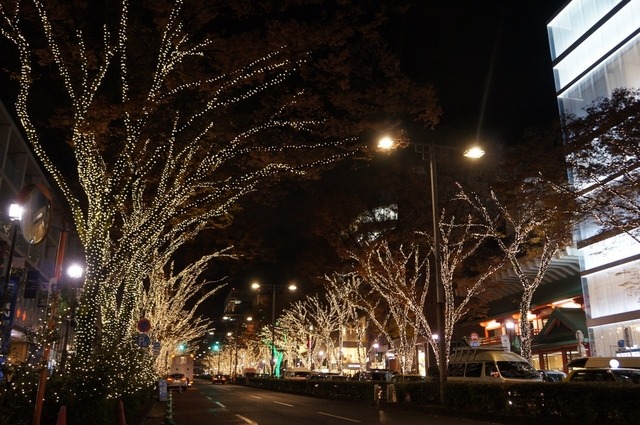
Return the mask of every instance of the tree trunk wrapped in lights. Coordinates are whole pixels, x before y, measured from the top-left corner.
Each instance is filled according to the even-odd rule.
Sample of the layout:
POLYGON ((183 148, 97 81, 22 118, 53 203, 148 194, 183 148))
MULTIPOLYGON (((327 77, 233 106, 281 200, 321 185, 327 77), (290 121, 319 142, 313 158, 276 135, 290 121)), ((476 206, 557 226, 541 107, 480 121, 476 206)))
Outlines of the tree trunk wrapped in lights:
MULTIPOLYGON (((389 314, 395 313, 402 322, 405 317, 411 317, 411 327, 428 341, 438 362, 440 349, 433 336, 436 332, 427 318, 427 295, 435 296, 435 290, 431 285, 430 269, 428 259, 420 259, 418 245, 412 245, 408 250, 401 246, 396 249, 391 248, 385 240, 374 244, 366 257, 353 256, 360 265, 358 272, 366 282, 370 284, 375 294, 387 300, 387 304, 396 306, 396 310, 389 308, 389 314)), ((448 222, 444 221, 444 209, 439 223, 440 239, 441 279, 444 298, 444 318, 445 358, 448 359, 454 326, 461 318, 468 314, 475 296, 485 290, 488 278, 504 265, 504 259, 492 258, 482 265, 474 265, 474 277, 460 277, 463 273, 468 275, 468 269, 474 256, 487 240, 489 236, 483 228, 476 223, 471 215, 465 213, 465 221, 459 220, 453 213, 448 222)), ((389 339, 388 331, 383 331, 388 325, 371 316, 379 328, 389 339)), ((373 315, 380 307, 363 298, 365 305, 369 303, 368 311, 373 315)), ((420 233, 432 240, 431 236, 425 233, 420 233)), ((431 250, 436 249, 431 242, 431 250)))
POLYGON ((571 213, 564 214, 560 205, 553 201, 553 192, 551 186, 546 184, 540 179, 531 179, 521 185, 521 193, 516 202, 511 202, 510 206, 500 201, 496 193, 492 190, 489 200, 484 202, 475 194, 469 195, 461 189, 457 198, 466 202, 477 212, 483 226, 505 256, 521 284, 523 291, 520 301, 520 314, 519 325, 521 341, 521 355, 531 362, 532 357, 531 344, 534 335, 528 319, 533 295, 543 281, 550 263, 562 247, 570 244, 570 233, 574 222, 571 213), (536 269, 534 274, 527 271, 533 264, 536 269))
POLYGON ((330 276, 325 276, 327 296, 330 304, 335 310, 341 312, 337 315, 341 318, 341 323, 349 329, 353 330, 357 340, 356 354, 361 370, 365 370, 369 350, 366 345, 367 341, 367 331, 370 321, 369 315, 364 313, 359 304, 361 283, 361 279, 356 275, 352 273, 346 275, 334 274, 330 276))
POLYGON ((177 347, 181 344, 191 345, 207 331, 212 322, 198 316, 196 311, 202 302, 213 295, 225 285, 221 284, 211 289, 206 289, 211 282, 200 280, 200 276, 206 269, 209 262, 225 253, 216 253, 204 257, 174 275, 174 267, 172 263, 166 271, 161 263, 157 264, 150 276, 148 287, 142 289, 141 299, 137 306, 138 310, 134 317, 146 317, 153 325, 148 334, 151 340, 160 342, 160 351, 155 362, 155 369, 158 375, 165 375, 169 372, 171 364, 171 356, 176 353, 177 347), (188 309, 184 308, 190 300, 195 300, 188 309))
POLYGON ((314 322, 311 318, 309 309, 305 308, 302 303, 296 303, 286 310, 280 315, 279 322, 283 328, 287 329, 288 336, 290 335, 288 347, 289 355, 288 357, 290 360, 292 355, 301 355, 301 359, 305 367, 312 369, 314 356, 313 353, 313 346, 310 342, 310 335, 313 335, 314 327, 313 329, 314 322))
POLYGON ((379 296, 387 302, 383 321, 378 318, 377 308, 368 301, 366 295, 362 298, 362 302, 369 306, 367 309, 372 320, 386 337, 399 361, 401 373, 413 372, 413 361, 415 348, 423 329, 430 337, 430 329, 423 312, 429 285, 425 259, 419 259, 419 249, 413 245, 407 250, 401 245, 397 251, 392 251, 385 240, 373 246, 366 254, 364 258, 353 256, 360 266, 360 272, 365 282, 369 284, 376 297, 379 296), (422 313, 416 314, 417 309, 422 313))
MULTIPOLYGON (((344 4, 332 11, 340 18, 302 26, 295 19, 287 24, 296 27, 295 47, 281 46, 292 26, 273 24, 269 37, 250 38, 265 31, 261 26, 245 37, 236 21, 268 7, 281 12, 283 7, 298 7, 298 2, 227 7, 229 2, 154 1, 131 4, 128 0, 116 3, 55 2, 2 0, 0 7, 0 34, 17 48, 19 75, 15 109, 29 144, 68 202, 87 259, 84 289, 78 312, 74 363, 85 376, 93 376, 90 364, 117 347, 134 345, 128 339, 138 317, 141 292, 157 258, 166 259, 207 228, 223 226, 232 219, 238 200, 275 176, 304 174, 350 155, 364 143, 353 137, 377 128, 381 110, 393 120, 406 112, 428 125, 436 124, 440 112, 431 86, 417 87, 404 77, 377 32, 385 22, 385 14, 372 11, 370 7, 344 4), (53 154, 67 153, 75 162, 75 171, 62 170, 53 154), (302 101, 307 80, 315 82, 307 103, 302 101), (377 67, 356 65, 370 63, 375 53, 377 67), (222 24, 221 35, 209 32, 222 24), (189 36, 185 22, 196 27, 189 36), (355 42, 363 48, 353 55, 355 42), (380 81, 394 81, 394 85, 376 84, 380 81), (322 135, 310 130, 323 129, 322 135), (310 52, 321 50, 315 58, 310 52)), ((112 358, 109 367, 121 366, 112 358)), ((289 13, 269 13, 275 18, 289 13)), ((318 7, 313 1, 304 6, 318 7)), ((387 8, 382 2, 374 8, 387 8)))
POLYGON ((327 303, 322 301, 319 295, 309 296, 304 299, 293 304, 285 313, 284 317, 287 323, 293 324, 294 328, 303 330, 299 337, 302 338, 302 344, 305 344, 304 338, 308 335, 310 325, 313 329, 312 334, 314 337, 315 343, 312 349, 311 360, 314 364, 319 357, 319 351, 324 351, 324 355, 320 357, 327 358, 328 364, 335 363, 337 364, 339 360, 338 347, 339 349, 337 333, 340 331, 340 325, 336 311, 331 308, 327 303))

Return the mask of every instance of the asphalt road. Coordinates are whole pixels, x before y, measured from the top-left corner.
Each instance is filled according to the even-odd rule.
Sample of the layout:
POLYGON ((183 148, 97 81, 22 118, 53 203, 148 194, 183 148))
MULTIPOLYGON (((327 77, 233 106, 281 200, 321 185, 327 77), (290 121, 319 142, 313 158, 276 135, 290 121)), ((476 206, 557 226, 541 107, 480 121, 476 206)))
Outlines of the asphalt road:
POLYGON ((176 425, 323 425, 377 424, 398 425, 446 425, 496 424, 492 422, 428 414, 423 412, 408 411, 358 403, 328 400, 269 391, 237 385, 216 385, 202 381, 195 381, 192 387, 183 392, 173 391, 173 420, 176 425))

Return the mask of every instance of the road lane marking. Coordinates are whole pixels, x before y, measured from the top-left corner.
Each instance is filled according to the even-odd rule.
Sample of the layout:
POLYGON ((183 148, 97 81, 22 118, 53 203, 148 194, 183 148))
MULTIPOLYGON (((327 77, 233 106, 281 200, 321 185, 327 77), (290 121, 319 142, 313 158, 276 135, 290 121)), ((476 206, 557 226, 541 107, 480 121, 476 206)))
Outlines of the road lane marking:
POLYGON ((362 422, 360 420, 356 420, 340 416, 334 415, 327 413, 321 412, 317 412, 318 414, 343 420, 351 422, 360 423, 362 422))
POLYGON ((214 403, 216 404, 223 408, 226 408, 226 406, 221 403, 217 401, 214 403))
POLYGON ((240 418, 242 420, 251 425, 258 425, 258 423, 251 420, 241 415, 237 414, 236 413, 236 417, 240 418))
POLYGON ((251 397, 258 399, 262 399, 262 397, 254 395, 251 395, 251 397))
POLYGON ((280 405, 291 407, 293 407, 295 406, 287 403, 286 403, 275 401, 273 402, 280 405))

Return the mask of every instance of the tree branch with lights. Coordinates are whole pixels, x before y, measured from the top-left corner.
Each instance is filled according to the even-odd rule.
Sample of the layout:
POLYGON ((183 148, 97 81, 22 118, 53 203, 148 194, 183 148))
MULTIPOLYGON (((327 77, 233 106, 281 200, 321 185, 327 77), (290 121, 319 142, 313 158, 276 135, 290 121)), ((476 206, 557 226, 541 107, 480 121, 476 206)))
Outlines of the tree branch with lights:
POLYGON ((362 302, 369 306, 366 311, 373 315, 372 320, 385 335, 392 346, 396 357, 399 361, 401 373, 412 372, 415 347, 419 336, 425 334, 431 336, 431 330, 425 316, 424 310, 425 302, 429 287, 428 275, 425 271, 427 263, 426 259, 420 258, 418 246, 412 245, 407 249, 400 245, 395 251, 391 249, 387 241, 381 241, 370 248, 363 257, 352 255, 359 265, 358 272, 375 293, 374 298, 378 296, 386 300, 388 317, 392 319, 390 323, 385 320, 381 322, 375 318, 377 309, 367 300, 367 296, 362 297, 362 302))
MULTIPOLYGON (((337 314, 341 323, 354 333, 357 343, 356 350, 357 360, 360 365, 361 370, 365 370, 368 357, 367 334, 370 322, 369 315, 365 314, 359 306, 359 301, 360 297, 359 292, 362 285, 362 279, 354 273, 350 273, 345 275, 335 273, 330 276, 325 276, 325 288, 330 306, 339 313, 337 314)), ((341 336, 339 346, 342 347, 342 338, 341 336)))
MULTIPOLYGON (((432 86, 414 84, 403 73, 381 34, 389 14, 399 10, 383 2, 375 5, 344 3, 330 10, 309 1, 305 6, 328 16, 324 21, 300 22, 297 18, 298 2, 279 2, 273 5, 247 3, 230 9, 227 2, 173 0, 137 3, 126 0, 114 3, 0 0, 0 35, 15 47, 17 95, 14 108, 26 140, 67 202, 87 259, 84 288, 78 311, 73 365, 80 386, 106 387, 107 398, 122 393, 101 377, 124 375, 148 366, 140 364, 136 348, 124 362, 112 347, 127 348, 145 297, 157 299, 148 284, 161 286, 171 277, 156 275, 158 264, 168 265, 184 253, 195 239, 230 224, 241 207, 238 202, 261 187, 287 179, 314 178, 319 170, 349 156, 365 144, 357 137, 409 115, 428 127, 436 124, 440 113, 432 86), (260 21, 265 14, 273 18, 267 37, 260 21), (375 54, 377 67, 368 66, 375 54), (390 122, 379 123, 383 113, 390 122)), ((217 245, 208 252, 224 248, 217 245)))
POLYGON ((288 104, 280 105, 260 123, 235 132, 221 124, 230 110, 241 111, 244 104, 272 89, 294 73, 303 58, 289 59, 280 50, 267 54, 235 72, 206 78, 186 73, 210 53, 208 40, 196 41, 188 36, 181 21, 182 2, 177 0, 164 20, 160 38, 149 44, 147 53, 157 46, 156 66, 145 80, 131 72, 140 50, 131 51, 131 37, 135 34, 128 1, 124 1, 113 33, 105 26, 97 48, 83 30, 76 30, 72 46, 61 33, 64 22, 59 20, 58 9, 49 10, 43 2, 33 0, 33 10, 16 8, 14 14, 3 2, 1 12, 2 34, 17 47, 20 61, 19 93, 15 107, 29 143, 68 201, 86 254, 86 277, 78 318, 75 361, 83 365, 90 363, 96 350, 108 350, 129 334, 135 323, 143 283, 153 272, 154 258, 167 258, 205 229, 226 222, 237 200, 255 190, 259 184, 280 174, 302 174, 308 169, 335 161, 349 153, 332 150, 342 142, 328 142, 288 144, 266 143, 271 140, 289 140, 283 133, 310 132, 316 122, 296 118, 292 111, 297 95, 292 95, 288 104), (36 76, 33 51, 42 48, 50 53, 49 64, 59 77, 61 94, 67 95, 63 102, 70 112, 65 122, 77 167, 79 188, 60 170, 43 145, 42 132, 31 119, 30 101, 36 76), (31 44, 21 16, 24 9, 37 15, 44 37, 44 45, 31 44), (293 151, 312 151, 323 151, 313 155, 287 155, 293 151))
POLYGON ((561 250, 570 243, 570 232, 574 223, 571 214, 564 214, 554 201, 552 188, 540 179, 531 179, 520 185, 520 196, 516 196, 517 202, 510 202, 511 207, 500 200, 495 192, 491 191, 489 200, 483 202, 477 194, 468 194, 461 189, 456 198, 468 203, 478 214, 480 226, 485 229, 486 235, 491 237, 505 256, 510 267, 516 275, 523 289, 520 301, 520 314, 519 325, 521 340, 521 355, 530 361, 532 356, 531 349, 533 334, 528 318, 534 293, 542 283, 551 262, 561 250))
MULTIPOLYGON (((146 317, 153 325, 148 335, 154 341, 161 342, 160 351, 155 362, 155 370, 159 376, 167 374, 170 368, 172 355, 176 354, 178 344, 184 344, 188 347, 195 345, 196 340, 206 333, 207 328, 211 326, 211 321, 200 317, 197 313, 198 307, 226 285, 201 279, 202 273, 207 270, 207 263, 225 253, 216 253, 204 257, 175 274, 174 265, 170 264, 165 270, 164 264, 159 262, 150 275, 148 286, 142 289, 141 299, 135 317, 146 317), (191 305, 187 310, 186 305, 191 305)), ((134 335, 130 331, 121 340, 133 340, 134 335)))

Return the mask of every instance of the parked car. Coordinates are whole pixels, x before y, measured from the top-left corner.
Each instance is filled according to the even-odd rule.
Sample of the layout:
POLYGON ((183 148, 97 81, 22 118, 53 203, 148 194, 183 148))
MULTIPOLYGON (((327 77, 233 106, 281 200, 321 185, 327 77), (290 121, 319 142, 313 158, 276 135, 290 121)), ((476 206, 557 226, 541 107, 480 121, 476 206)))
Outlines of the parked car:
POLYGON ((640 369, 640 357, 585 357, 581 358, 578 358, 571 361, 567 364, 569 371, 574 369, 587 368, 631 368, 640 369))
POLYGON ((419 374, 395 374, 392 378, 391 382, 393 383, 408 382, 425 382, 426 378, 423 376, 419 374))
POLYGON ((289 368, 284 371, 284 379, 305 379, 310 376, 312 372, 309 369, 300 367, 291 367, 293 368, 289 368))
POLYGON ((306 378, 309 380, 349 380, 349 377, 335 372, 313 372, 306 378))
POLYGON ((561 371, 555 370, 538 370, 538 372, 543 380, 543 381, 548 382, 562 382, 567 376, 567 374, 561 371))
POLYGON ((390 382, 393 375, 393 371, 385 369, 372 369, 367 371, 359 371, 354 375, 354 379, 360 381, 367 381, 390 382))
POLYGON ((212 384, 225 384, 227 381, 227 376, 219 373, 217 374, 213 374, 211 378, 212 384))
POLYGON ((309 380, 327 380, 329 375, 329 373, 319 372, 313 372, 306 378, 309 380))
POLYGON ((166 378, 167 384, 167 388, 177 388, 186 390, 189 386, 189 382, 185 374, 181 373, 175 373, 167 376, 166 378))
POLYGON ((640 370, 629 368, 587 368, 583 369, 576 369, 570 372, 565 381, 570 382, 614 382, 634 384, 640 384, 640 370))

